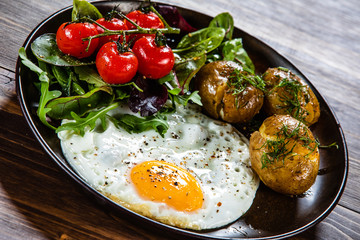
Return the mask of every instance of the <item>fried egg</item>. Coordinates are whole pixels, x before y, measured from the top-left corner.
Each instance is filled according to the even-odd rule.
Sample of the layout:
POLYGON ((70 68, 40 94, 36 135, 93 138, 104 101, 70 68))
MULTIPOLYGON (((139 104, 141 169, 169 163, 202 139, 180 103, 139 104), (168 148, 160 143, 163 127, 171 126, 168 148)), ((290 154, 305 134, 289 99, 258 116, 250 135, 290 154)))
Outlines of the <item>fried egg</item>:
MULTIPOLYGON (((252 170, 250 164, 248 144, 247 140, 229 124, 214 120, 201 113, 197 107, 188 104, 187 108, 179 105, 176 112, 167 116, 169 128, 164 137, 152 130, 140 133, 129 133, 122 129, 116 127, 110 120, 106 131, 87 131, 84 136, 80 136, 71 131, 60 131, 58 135, 65 158, 77 173, 89 184, 111 200, 135 212, 169 225, 196 230, 217 228, 233 222, 243 215, 250 208, 259 185, 259 180, 257 176, 252 170)), ((113 112, 127 112, 126 106, 113 112)))

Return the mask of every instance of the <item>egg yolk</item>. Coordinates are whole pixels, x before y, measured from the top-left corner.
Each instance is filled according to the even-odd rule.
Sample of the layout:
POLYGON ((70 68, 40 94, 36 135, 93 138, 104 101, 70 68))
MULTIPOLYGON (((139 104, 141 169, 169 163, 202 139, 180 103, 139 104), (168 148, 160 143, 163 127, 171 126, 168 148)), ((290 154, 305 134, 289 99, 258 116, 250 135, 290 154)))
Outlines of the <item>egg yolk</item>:
POLYGON ((203 194, 199 184, 195 178, 187 171, 173 164, 161 161, 147 161, 133 167, 131 171, 131 180, 134 184, 140 196, 148 200, 165 203, 169 206, 179 211, 186 211, 188 212, 196 210, 202 207, 203 201, 203 194))

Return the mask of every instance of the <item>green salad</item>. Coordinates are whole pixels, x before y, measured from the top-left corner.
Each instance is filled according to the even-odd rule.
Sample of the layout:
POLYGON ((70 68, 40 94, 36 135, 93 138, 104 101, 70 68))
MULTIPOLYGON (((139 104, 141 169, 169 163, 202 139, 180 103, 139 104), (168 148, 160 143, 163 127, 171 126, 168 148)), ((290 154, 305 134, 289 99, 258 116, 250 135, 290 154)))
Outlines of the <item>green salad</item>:
POLYGON ((22 64, 37 74, 38 78, 34 83, 40 93, 37 114, 42 123, 57 132, 64 130, 72 130, 82 135, 86 127, 94 128, 97 120, 101 120, 103 128, 106 129, 106 117, 129 132, 141 132, 154 128, 161 136, 168 130, 167 114, 175 111, 177 104, 187 105, 189 101, 201 105, 201 99, 198 93, 192 86, 192 80, 201 67, 208 63, 219 60, 235 61, 250 73, 254 73, 254 65, 243 47, 241 38, 233 38, 234 25, 232 16, 228 13, 222 13, 213 18, 208 27, 197 29, 191 26, 173 6, 169 12, 169 6, 155 5, 145 1, 140 8, 126 14, 116 6, 111 11, 102 13, 92 4, 83 0, 74 0, 72 13, 68 22, 62 24, 56 33, 45 33, 31 43, 31 51, 38 61, 31 61, 32 57, 28 57, 24 48, 19 49, 19 54, 22 64), (130 109, 139 115, 127 114, 111 117, 106 113, 124 103, 128 104, 130 109), (58 123, 64 119, 74 120, 62 125, 58 123))

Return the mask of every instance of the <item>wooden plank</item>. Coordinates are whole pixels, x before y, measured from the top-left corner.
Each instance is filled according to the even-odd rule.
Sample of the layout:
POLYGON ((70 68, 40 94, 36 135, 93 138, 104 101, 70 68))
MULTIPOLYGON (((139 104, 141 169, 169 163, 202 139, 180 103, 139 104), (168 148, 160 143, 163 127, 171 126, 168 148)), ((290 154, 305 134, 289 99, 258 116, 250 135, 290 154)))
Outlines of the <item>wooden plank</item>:
POLYGON ((311 239, 358 239, 360 235, 357 229, 360 229, 360 225, 359 223, 360 219, 358 214, 354 214, 354 212, 340 206, 338 206, 326 219, 309 230, 293 238, 294 240, 311 239))
MULTIPOLYGON (((0 147, 0 176, 2 176, 2 183, 0 191, 0 237, 7 236, 7 239, 29 239, 41 230, 45 237, 58 238, 60 234, 66 234, 75 239, 109 239, 126 234, 123 239, 128 239, 128 237, 136 236, 140 239, 149 239, 146 229, 129 229, 126 219, 116 220, 92 199, 71 179, 43 152, 38 150, 42 147, 34 140, 24 139, 29 133, 23 118, 16 115, 5 114, 1 117, 11 118, 13 123, 6 132, 2 127, 0 137, 2 143, 0 147), (14 134, 14 129, 20 126, 24 129, 20 130, 24 135, 14 134), (21 153, 17 149, 22 149, 21 153), (84 214, 87 216, 85 221, 84 214)), ((1 120, 0 125, 4 127, 5 120, 1 120)), ((42 239, 41 234, 38 239, 42 239)))
POLYGON ((0 8, 3 13, 0 17, 0 23, 1 35, 0 39, 2 48, 1 51, 0 66, 6 69, 11 70, 15 69, 15 66, 18 53, 18 49, 22 46, 26 38, 37 25, 51 14, 63 8, 72 4, 72 0, 56 1, 51 2, 43 0, 38 1, 34 0, 18 0, 15 4, 11 4, 7 1, 0 1, 0 8))
MULTIPOLYGON (((126 218, 118 218, 106 211, 86 195, 47 155, 33 136, 20 110, 15 91, 14 72, 18 49, 35 26, 48 16, 61 8, 72 4, 72 0, 57 1, 33 0, 20 0, 12 3, 0 1, 0 27, 1 31, 0 40, 1 57, 0 62, 0 227, 0 239, 169 239, 167 237, 130 223, 126 218)), ((201 0, 197 1, 187 0, 170 0, 161 2, 172 3, 213 16, 221 12, 228 11, 233 15, 237 26, 270 45, 290 60, 304 73, 327 100, 335 112, 345 132, 349 150, 350 168, 347 186, 339 204, 327 218, 316 226, 292 239, 359 239, 360 219, 360 194, 358 190, 360 179, 360 134, 359 113, 360 91, 358 87, 360 83, 359 71, 360 47, 360 5, 356 0, 338 1, 296 1, 260 0, 256 1, 216 0, 201 0)))
POLYGON ((20 108, 18 104, 17 99, 15 88, 15 76, 14 72, 9 71, 1 67, 0 68, 0 109, 13 114, 22 115, 20 108))

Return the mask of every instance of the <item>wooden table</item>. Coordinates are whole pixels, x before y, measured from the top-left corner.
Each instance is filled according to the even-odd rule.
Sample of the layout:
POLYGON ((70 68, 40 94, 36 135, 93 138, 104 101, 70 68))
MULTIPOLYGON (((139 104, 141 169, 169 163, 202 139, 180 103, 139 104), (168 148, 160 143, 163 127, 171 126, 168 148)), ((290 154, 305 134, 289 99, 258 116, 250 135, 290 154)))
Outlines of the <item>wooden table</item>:
MULTIPOLYGON (((50 158, 41 147, 28 127, 20 109, 15 91, 15 66, 18 50, 32 29, 42 20, 56 11, 72 4, 71 0, 56 1, 38 0, 24 0, 12 1, 0 0, 0 115, 0 239, 164 239, 170 238, 132 224, 123 219, 115 219, 86 196, 74 183, 50 158)), ((335 112, 344 130, 348 146, 350 166, 346 188, 338 205, 324 221, 292 239, 360 239, 360 193, 359 189, 360 177, 360 109, 358 105, 360 101, 360 3, 356 0, 334 1, 330 0, 318 1, 305 0, 301 1, 259 0, 238 1, 234 0, 168 0, 163 1, 199 11, 214 16, 221 12, 228 11, 234 16, 235 24, 250 34, 264 41, 291 61, 304 73, 327 100, 335 112)))

